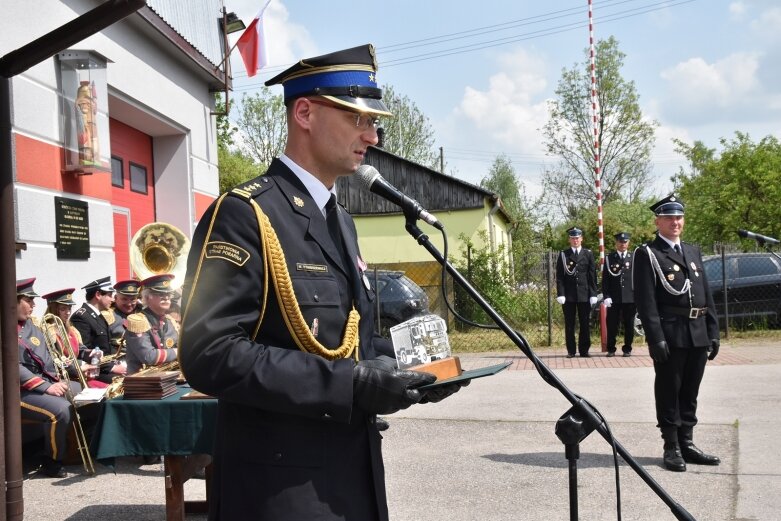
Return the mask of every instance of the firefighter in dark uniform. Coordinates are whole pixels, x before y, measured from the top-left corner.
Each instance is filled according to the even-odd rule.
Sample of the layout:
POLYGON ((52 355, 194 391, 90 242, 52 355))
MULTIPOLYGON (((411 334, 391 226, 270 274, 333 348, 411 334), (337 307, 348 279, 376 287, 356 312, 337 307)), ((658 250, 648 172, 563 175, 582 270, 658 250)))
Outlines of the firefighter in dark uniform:
MULTIPOLYGON (((72 314, 70 320, 72 325, 79 331, 84 345, 90 349, 89 359, 93 358, 95 348, 101 349, 101 356, 114 354, 116 347, 111 344, 109 326, 105 318, 101 313, 109 309, 114 299, 114 289, 111 284, 109 276, 92 281, 84 286, 86 302, 72 314)), ((111 383, 114 377, 118 375, 124 375, 126 371, 125 365, 117 361, 107 364, 101 364, 100 373, 96 379, 106 383, 111 383)))
POLYGON ((44 474, 51 477, 65 477, 66 473, 62 461, 65 454, 67 431, 71 424, 73 413, 71 404, 66 395, 67 391, 77 395, 82 390, 79 383, 62 379, 48 349, 43 331, 37 318, 31 317, 34 306, 34 299, 39 296, 33 289, 34 278, 17 281, 17 308, 21 414, 22 418, 44 423, 48 425, 44 428, 45 454, 41 469, 44 474))
POLYGON ((266 173, 221 196, 203 215, 193 237, 184 289, 180 364, 190 385, 219 399, 209 520, 388 520, 380 435, 376 425, 376 414, 389 414, 420 401, 436 401, 459 389, 454 384, 437 393, 415 389, 435 379, 431 374, 398 370, 394 359, 376 356, 381 342, 389 342, 373 334, 375 300, 359 250, 354 222, 345 209, 335 202, 334 184, 339 176, 353 175, 363 160, 368 147, 377 143, 377 117, 390 115, 377 86, 374 47, 367 45, 299 61, 266 84, 283 84, 287 116, 288 138, 284 154, 271 163, 266 173))
POLYGON ((129 279, 116 282, 113 286, 115 291, 115 297, 110 309, 101 312, 109 327, 110 341, 114 354, 118 351, 124 351, 125 335, 127 328, 127 319, 128 315, 141 311, 142 307, 139 301, 140 283, 137 279, 129 279))
POLYGON ((590 357, 589 351, 591 343, 589 322, 591 307, 597 302, 596 270, 594 256, 590 250, 582 247, 582 231, 575 226, 567 230, 570 247, 561 251, 558 257, 556 267, 557 301, 562 305, 565 322, 565 333, 567 353, 567 359, 575 356, 576 349, 575 328, 576 315, 579 322, 579 331, 577 343, 577 348, 581 357, 590 357))
POLYGON ((634 283, 635 299, 655 369, 655 396, 657 420, 664 442, 663 464, 670 471, 686 471, 686 463, 717 465, 721 462, 718 457, 704 453, 693 444, 693 430, 697 422, 697 398, 707 359, 712 361, 718 353, 720 344, 718 322, 699 247, 680 241, 684 226, 684 205, 673 194, 650 207, 656 215, 657 239, 635 250, 634 283))
POLYGON ((607 309, 606 323, 607 327, 607 357, 614 357, 616 350, 616 341, 620 322, 623 322, 624 334, 624 343, 622 347, 623 357, 631 356, 636 310, 632 285, 632 276, 633 254, 628 249, 631 236, 626 232, 621 232, 615 235, 615 244, 616 250, 608 255, 603 266, 602 277, 602 285, 603 301, 607 309))
POLYGON ((176 360, 179 341, 179 329, 175 321, 167 315, 174 290, 171 286, 171 282, 174 278, 174 274, 159 274, 148 278, 141 282, 142 299, 145 305, 141 312, 129 315, 127 319, 126 350, 127 374, 131 375, 136 373, 144 366, 157 366, 176 360))

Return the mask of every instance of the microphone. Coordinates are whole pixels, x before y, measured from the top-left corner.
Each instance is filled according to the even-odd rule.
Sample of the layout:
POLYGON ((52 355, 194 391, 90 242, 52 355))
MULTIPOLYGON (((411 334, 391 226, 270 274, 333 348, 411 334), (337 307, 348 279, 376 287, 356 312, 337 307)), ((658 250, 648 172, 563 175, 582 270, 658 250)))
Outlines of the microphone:
POLYGON ((739 229, 737 233, 741 237, 745 238, 754 239, 761 244, 767 243, 770 244, 777 244, 781 243, 779 240, 774 238, 751 232, 743 229, 739 229))
POLYGON ((371 165, 362 165, 357 169, 356 176, 363 187, 391 202, 401 207, 406 215, 410 212, 418 218, 424 221, 430 225, 440 230, 445 228, 438 219, 427 211, 415 200, 407 196, 392 185, 371 165))

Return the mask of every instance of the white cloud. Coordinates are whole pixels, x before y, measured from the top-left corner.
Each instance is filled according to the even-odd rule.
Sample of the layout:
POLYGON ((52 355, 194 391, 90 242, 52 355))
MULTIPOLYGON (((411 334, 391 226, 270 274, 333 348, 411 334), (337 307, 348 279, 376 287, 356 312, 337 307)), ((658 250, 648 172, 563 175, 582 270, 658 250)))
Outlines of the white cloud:
POLYGON ((736 1, 738 2, 733 2, 729 4, 728 9, 730 16, 734 19, 739 20, 743 18, 748 8, 746 4, 741 1, 736 1))
POLYGON ((781 34, 779 34, 779 27, 781 27, 781 7, 772 7, 763 11, 760 16, 752 21, 750 25, 752 35, 769 42, 781 43, 781 34))

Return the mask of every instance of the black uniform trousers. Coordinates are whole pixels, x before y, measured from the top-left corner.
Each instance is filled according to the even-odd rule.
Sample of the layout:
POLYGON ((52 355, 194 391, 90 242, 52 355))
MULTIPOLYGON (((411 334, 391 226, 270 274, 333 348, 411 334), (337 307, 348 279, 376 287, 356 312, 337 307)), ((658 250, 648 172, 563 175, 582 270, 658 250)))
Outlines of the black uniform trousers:
POLYGON ((578 351, 582 355, 587 354, 590 348, 591 343, 589 322, 591 307, 590 302, 581 302, 575 303, 567 301, 562 305, 565 322, 565 333, 566 345, 568 354, 576 354, 575 326, 576 314, 579 322, 579 332, 577 344, 578 351))
POLYGON ((632 350, 632 344, 634 337, 634 322, 636 311, 636 305, 633 303, 614 303, 607 310, 606 322, 607 326, 607 348, 608 352, 616 352, 616 342, 618 333, 619 323, 622 323, 624 328, 624 343, 621 350, 625 353, 630 353, 632 350))
POLYGON ((696 411, 699 387, 702 380, 707 359, 707 347, 677 348, 671 346, 669 359, 663 363, 654 362, 654 368, 656 376, 654 387, 658 426, 662 432, 662 437, 667 441, 677 441, 677 432, 679 428, 692 429, 697 423, 696 411))
MULTIPOLYGON (((31 391, 21 390, 21 418, 44 423, 45 454, 53 460, 61 461, 65 455, 67 431, 71 424, 73 416, 72 406, 67 398, 31 391)), ((75 382, 70 382, 71 391, 76 395, 81 391, 81 386, 75 382)))

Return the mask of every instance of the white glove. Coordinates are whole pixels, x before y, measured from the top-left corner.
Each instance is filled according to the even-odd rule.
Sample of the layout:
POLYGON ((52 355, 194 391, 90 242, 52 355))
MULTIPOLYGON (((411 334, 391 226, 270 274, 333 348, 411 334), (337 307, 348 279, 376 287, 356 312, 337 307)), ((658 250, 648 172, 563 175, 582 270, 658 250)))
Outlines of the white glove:
POLYGON ((603 302, 607 308, 611 307, 612 305, 612 298, 608 298, 610 297, 603 299, 603 302))
POLYGON ((597 301, 597 297, 590 297, 589 300, 591 306, 593 306, 597 301))
POLYGON ((565 303, 566 299, 566 297, 564 296, 560 296, 556 297, 557 302, 562 305, 565 303))

